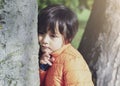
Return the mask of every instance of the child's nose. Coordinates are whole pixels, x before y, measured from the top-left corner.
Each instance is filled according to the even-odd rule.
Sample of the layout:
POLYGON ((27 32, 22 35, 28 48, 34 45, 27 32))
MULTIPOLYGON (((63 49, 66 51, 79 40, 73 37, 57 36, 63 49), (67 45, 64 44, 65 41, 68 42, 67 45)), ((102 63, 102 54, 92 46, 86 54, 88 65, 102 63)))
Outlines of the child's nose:
POLYGON ((48 44, 49 43, 49 39, 48 35, 45 35, 43 38, 43 42, 44 44, 48 44))

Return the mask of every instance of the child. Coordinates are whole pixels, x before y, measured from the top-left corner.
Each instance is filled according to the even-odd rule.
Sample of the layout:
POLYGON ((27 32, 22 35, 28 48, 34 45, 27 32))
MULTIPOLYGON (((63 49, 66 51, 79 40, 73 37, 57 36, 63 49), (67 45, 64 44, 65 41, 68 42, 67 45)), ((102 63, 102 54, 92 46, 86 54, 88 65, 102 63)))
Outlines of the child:
POLYGON ((40 45, 40 52, 39 50, 40 56, 40 86, 93 86, 93 84, 90 71, 85 61, 80 53, 74 48, 72 46, 70 43, 72 40, 78 29, 78 21, 76 15, 68 8, 62 5, 51 5, 41 10, 38 16, 38 38, 40 45))

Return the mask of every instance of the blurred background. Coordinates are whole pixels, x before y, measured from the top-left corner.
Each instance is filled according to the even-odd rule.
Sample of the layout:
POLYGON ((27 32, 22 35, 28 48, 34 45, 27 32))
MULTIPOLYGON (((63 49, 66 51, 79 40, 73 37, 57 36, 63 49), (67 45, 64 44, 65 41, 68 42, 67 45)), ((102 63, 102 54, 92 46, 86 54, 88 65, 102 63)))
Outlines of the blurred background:
POLYGON ((39 11, 43 8, 47 6, 47 5, 56 4, 62 4, 72 9, 77 15, 79 22, 79 29, 75 37, 72 42, 72 45, 77 49, 80 43, 80 41, 84 32, 85 28, 91 12, 92 8, 92 7, 94 0, 37 0, 38 2, 38 7, 39 11))

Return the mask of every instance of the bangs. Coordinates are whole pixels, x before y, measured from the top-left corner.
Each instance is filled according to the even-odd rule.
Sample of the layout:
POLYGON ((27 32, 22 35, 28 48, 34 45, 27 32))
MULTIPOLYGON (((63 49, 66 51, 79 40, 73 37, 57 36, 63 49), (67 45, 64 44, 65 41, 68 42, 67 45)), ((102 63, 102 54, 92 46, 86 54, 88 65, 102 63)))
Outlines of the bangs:
POLYGON ((39 27, 38 32, 38 34, 42 32, 46 33, 48 31, 52 32, 54 35, 56 31, 56 28, 58 28, 58 30, 60 33, 65 35, 66 31, 66 25, 63 21, 62 23, 61 20, 57 20, 53 18, 49 18, 51 19, 47 19, 46 21, 41 21, 37 22, 39 23, 38 29, 39 27))
POLYGON ((56 22, 58 21, 52 18, 46 18, 44 15, 43 17, 40 17, 39 21, 38 19, 38 35, 41 31, 42 32, 46 33, 48 31, 53 32, 51 33, 55 34, 56 28, 56 22))
POLYGON ((47 25, 48 27, 47 22, 47 17, 46 19, 45 15, 41 15, 43 14, 39 15, 38 16, 38 34, 42 33, 40 32, 45 32, 43 33, 47 32, 47 25))
POLYGON ((54 34, 55 34, 56 30, 56 29, 58 26, 57 25, 57 21, 55 19, 51 18, 52 19, 49 19, 47 23, 48 23, 48 27, 47 30, 48 30, 54 34))
POLYGON ((67 33, 63 31, 65 31, 65 26, 66 26, 64 22, 61 22, 61 20, 57 20, 53 18, 54 19, 49 20, 48 24, 49 23, 48 27, 49 26, 48 30, 52 32, 54 35, 57 29, 58 29, 58 31, 62 34, 67 33))

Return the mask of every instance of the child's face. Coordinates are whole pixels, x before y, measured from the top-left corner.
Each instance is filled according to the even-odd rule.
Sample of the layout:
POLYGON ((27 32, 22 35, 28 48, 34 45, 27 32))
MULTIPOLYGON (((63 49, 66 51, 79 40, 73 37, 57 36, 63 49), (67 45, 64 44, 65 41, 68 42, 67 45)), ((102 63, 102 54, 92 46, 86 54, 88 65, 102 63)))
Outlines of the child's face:
POLYGON ((49 53, 49 54, 56 50, 60 48, 64 45, 65 45, 65 42, 63 37, 62 34, 61 35, 59 31, 57 28, 54 35, 50 30, 45 33, 44 32, 40 32, 39 35, 38 39, 41 47, 42 52, 49 53))

